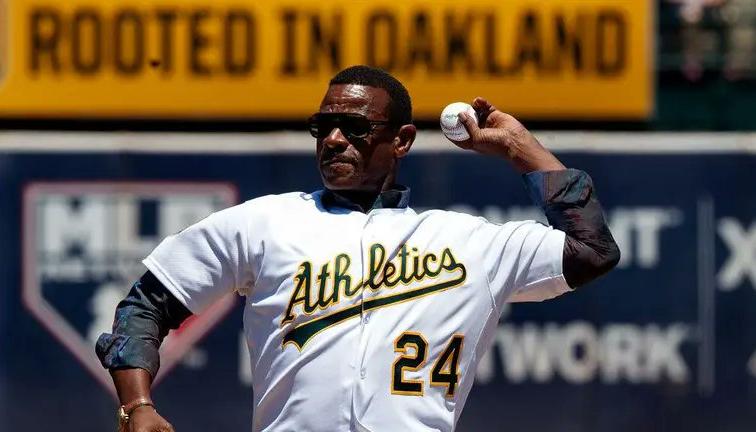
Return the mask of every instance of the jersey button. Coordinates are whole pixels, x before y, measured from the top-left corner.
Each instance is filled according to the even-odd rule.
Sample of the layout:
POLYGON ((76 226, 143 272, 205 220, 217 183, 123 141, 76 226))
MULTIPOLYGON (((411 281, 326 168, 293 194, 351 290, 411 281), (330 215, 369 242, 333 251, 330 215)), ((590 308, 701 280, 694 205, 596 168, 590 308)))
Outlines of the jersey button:
POLYGON ((369 316, 365 315, 363 319, 363 323, 366 324, 368 324, 369 320, 369 316))
POLYGON ((366 369, 364 368, 363 367, 360 371, 360 376, 363 380, 366 376, 366 369))

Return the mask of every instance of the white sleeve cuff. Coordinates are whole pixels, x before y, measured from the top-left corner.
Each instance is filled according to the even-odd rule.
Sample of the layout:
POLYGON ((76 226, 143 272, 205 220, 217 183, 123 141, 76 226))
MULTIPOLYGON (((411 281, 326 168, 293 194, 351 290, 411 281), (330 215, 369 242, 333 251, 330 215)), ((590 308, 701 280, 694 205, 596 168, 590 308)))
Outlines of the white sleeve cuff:
POLYGON ((511 295, 507 301, 508 303, 527 302, 539 302, 555 298, 565 293, 573 291, 569 286, 561 273, 559 276, 552 277, 540 280, 521 288, 511 295))
POLYGON ((192 300, 183 289, 181 289, 159 263, 150 255, 142 261, 143 263, 168 290, 185 306, 193 313, 196 314, 200 312, 201 306, 192 301, 192 300))

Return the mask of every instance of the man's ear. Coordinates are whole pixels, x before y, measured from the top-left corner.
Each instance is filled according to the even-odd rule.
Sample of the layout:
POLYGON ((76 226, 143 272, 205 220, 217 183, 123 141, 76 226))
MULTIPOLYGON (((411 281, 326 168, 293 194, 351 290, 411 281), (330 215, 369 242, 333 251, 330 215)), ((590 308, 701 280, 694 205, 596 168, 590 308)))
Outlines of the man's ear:
POLYGON ((413 124, 408 124, 400 127, 400 128, 394 141, 394 152, 397 159, 401 158, 407 155, 416 137, 416 128, 413 124))

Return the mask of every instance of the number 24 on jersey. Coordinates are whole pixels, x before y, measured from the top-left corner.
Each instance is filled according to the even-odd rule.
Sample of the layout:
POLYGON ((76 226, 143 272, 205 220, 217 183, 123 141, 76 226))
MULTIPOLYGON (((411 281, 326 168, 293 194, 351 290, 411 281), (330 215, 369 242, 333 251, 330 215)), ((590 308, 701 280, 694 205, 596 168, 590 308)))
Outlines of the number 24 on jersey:
MULTIPOLYGON (((394 343, 394 351, 400 354, 394 362, 392 368, 392 375, 391 390, 392 394, 422 396, 424 392, 423 388, 424 384, 423 380, 408 379, 404 377, 404 371, 417 371, 424 367, 427 361, 428 343, 426 339, 420 332, 407 331, 398 336, 394 343)), ((449 398, 454 397, 459 379, 459 362, 463 344, 464 336, 460 334, 455 334, 451 338, 442 352, 435 361, 430 374, 430 386, 446 387, 445 396, 449 398)))

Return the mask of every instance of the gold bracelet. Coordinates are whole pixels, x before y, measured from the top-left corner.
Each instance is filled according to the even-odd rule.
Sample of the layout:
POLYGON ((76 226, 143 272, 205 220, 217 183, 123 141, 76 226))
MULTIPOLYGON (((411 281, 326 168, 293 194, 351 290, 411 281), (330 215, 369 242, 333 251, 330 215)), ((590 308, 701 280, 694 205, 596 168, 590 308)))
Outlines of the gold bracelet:
POLYGON ((119 431, 123 431, 128 423, 130 419, 131 413, 136 409, 143 406, 150 406, 154 408, 153 402, 148 398, 140 398, 119 407, 117 415, 118 417, 119 431))

